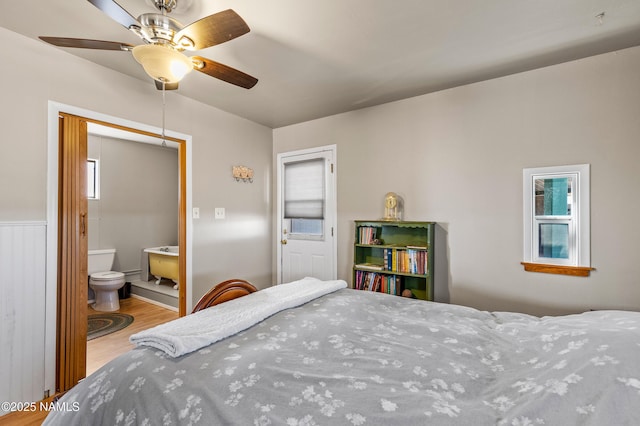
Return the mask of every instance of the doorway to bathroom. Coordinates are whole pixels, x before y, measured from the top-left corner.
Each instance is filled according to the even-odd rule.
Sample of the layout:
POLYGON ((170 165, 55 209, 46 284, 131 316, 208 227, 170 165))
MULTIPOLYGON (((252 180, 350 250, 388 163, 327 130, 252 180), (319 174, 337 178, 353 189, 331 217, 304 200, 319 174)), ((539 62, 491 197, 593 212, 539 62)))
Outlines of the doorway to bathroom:
MULTIPOLYGON (((87 376, 121 354, 133 348, 128 337, 140 331, 177 318, 179 295, 178 202, 179 171, 178 150, 180 144, 89 122, 88 124, 87 151, 88 235, 88 273, 90 277, 88 292, 88 333, 86 371, 87 376), (102 287, 95 278, 99 271, 117 271, 125 276, 115 282, 123 286, 105 296, 105 291, 96 292, 96 287, 102 287), (160 268, 148 259, 153 259, 152 248, 165 255, 160 268), (120 322, 125 326, 121 329, 108 334, 105 329, 120 322), (100 258, 107 262, 113 250, 113 264, 101 265, 100 258), (100 335, 94 338, 97 326, 100 335)), ((113 272, 103 273, 112 276, 113 272)))
MULTIPOLYGON (((50 257, 56 260, 55 273, 57 284, 55 295, 57 315, 55 321, 55 386, 56 392, 65 392, 86 376, 87 326, 87 237, 88 222, 86 166, 87 156, 87 123, 96 123, 104 126, 158 138, 159 134, 152 131, 138 129, 98 119, 63 113, 63 108, 58 108, 58 125, 56 131, 59 141, 54 165, 58 171, 55 181, 56 191, 49 191, 57 194, 53 216, 58 224, 57 229, 51 231, 57 242, 56 255, 50 257)), ((187 139, 166 136, 165 139, 178 144, 179 177, 177 206, 178 210, 178 246, 181 254, 179 258, 179 282, 184 283, 179 289, 178 315, 186 314, 186 301, 189 290, 187 278, 187 222, 186 218, 187 204, 187 139)))
MULTIPOLYGON (((178 211, 177 207, 179 178, 178 143, 164 140, 93 123, 88 123, 87 153, 88 231, 89 275, 93 272, 91 266, 96 253, 106 249, 115 250, 114 262, 111 270, 125 274, 125 285, 118 290, 122 299, 132 296, 174 311, 178 311, 179 289, 178 211)), ((89 284, 89 305, 96 303, 94 284, 89 284)))

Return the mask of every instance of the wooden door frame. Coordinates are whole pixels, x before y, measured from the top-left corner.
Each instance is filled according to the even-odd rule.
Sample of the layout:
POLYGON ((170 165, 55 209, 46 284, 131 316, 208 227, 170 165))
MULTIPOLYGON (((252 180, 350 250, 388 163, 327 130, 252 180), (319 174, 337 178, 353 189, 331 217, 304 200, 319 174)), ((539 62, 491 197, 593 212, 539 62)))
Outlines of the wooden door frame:
MULTIPOLYGON (((61 234, 59 230, 68 225, 77 225, 80 214, 65 214, 59 207, 62 198, 59 186, 59 159, 64 157, 64 146, 58 142, 62 136, 58 122, 58 116, 62 113, 78 117, 85 123, 90 122, 152 137, 160 137, 161 129, 65 105, 49 102, 49 115, 48 210, 47 247, 47 322, 45 336, 45 347, 48 354, 45 369, 45 389, 53 393, 66 391, 86 374, 86 310, 73 308, 86 304, 86 291, 74 291, 86 286, 86 281, 71 279, 70 282, 58 283, 59 266, 65 259, 58 259, 61 234), (77 339, 82 338, 82 330, 84 330, 85 345, 81 346, 77 345, 77 339), (78 330, 79 336, 74 336, 63 330, 78 330), (67 309, 75 309, 80 312, 71 313, 67 309), (58 324, 58 317, 62 318, 62 323, 58 324)), ((191 307, 191 232, 192 224, 187 215, 191 205, 191 176, 189 172, 191 163, 191 137, 173 132, 165 132, 165 139, 179 144, 178 152, 179 164, 179 221, 178 244, 180 248, 179 267, 179 282, 184 284, 179 286, 179 315, 184 316, 191 307)), ((76 242, 80 237, 80 232, 73 232, 76 242)), ((86 263, 86 249, 81 260, 82 264, 86 263)))

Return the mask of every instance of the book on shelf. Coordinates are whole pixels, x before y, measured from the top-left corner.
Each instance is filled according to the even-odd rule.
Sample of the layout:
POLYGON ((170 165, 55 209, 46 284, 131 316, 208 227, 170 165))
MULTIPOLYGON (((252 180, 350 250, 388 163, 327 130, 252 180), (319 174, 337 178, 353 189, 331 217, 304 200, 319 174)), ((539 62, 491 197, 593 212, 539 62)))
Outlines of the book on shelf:
POLYGON ((385 270, 385 269, 384 265, 381 265, 373 263, 358 263, 360 264, 355 264, 356 268, 362 269, 366 269, 380 271, 385 270))
POLYGON ((384 249, 384 262, 386 269, 391 271, 423 275, 428 271, 428 252, 423 249, 408 248, 390 248, 384 249))
POLYGON ((357 241, 361 244, 372 244, 373 241, 376 237, 376 228, 374 227, 360 227, 358 231, 359 231, 359 241, 357 241))
POLYGON ((395 295, 400 295, 402 290, 401 277, 395 275, 391 275, 374 272, 370 272, 358 270, 356 271, 354 288, 360 290, 380 292, 395 295))

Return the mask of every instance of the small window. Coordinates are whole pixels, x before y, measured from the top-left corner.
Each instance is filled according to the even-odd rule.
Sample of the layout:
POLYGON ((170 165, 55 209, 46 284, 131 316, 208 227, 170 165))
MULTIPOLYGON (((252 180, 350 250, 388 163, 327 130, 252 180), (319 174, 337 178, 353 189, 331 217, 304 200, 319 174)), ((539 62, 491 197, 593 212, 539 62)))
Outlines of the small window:
POLYGON ((318 159, 307 160, 285 164, 284 173, 284 228, 289 230, 288 235, 290 239, 321 240, 324 238, 325 188, 325 161, 322 157, 318 159))
POLYGON ((589 165, 564 166, 524 169, 523 176, 524 208, 524 262, 552 265, 586 267, 590 266, 589 184, 589 165))
POLYGON ((99 187, 99 161, 96 159, 87 159, 87 198, 96 200, 100 198, 99 187))
POLYGON ((292 218, 324 219, 324 202, 325 192, 324 183, 325 179, 324 174, 324 158, 309 160, 286 164, 284 172, 285 176, 284 197, 284 218, 292 218))
POLYGON ((323 236, 323 219, 291 219, 290 230, 290 234, 301 234, 317 236, 323 236))

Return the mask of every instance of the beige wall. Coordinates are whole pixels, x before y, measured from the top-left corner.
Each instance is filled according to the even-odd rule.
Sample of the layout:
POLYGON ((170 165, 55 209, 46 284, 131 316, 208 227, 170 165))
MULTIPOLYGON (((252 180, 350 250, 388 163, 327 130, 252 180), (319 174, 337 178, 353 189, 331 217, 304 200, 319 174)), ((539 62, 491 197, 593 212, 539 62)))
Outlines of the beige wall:
MULTIPOLYGON (((555 313, 591 308, 640 308, 640 286, 636 284, 639 269, 634 250, 640 234, 634 215, 640 206, 637 190, 640 179, 636 163, 639 156, 640 113, 640 48, 635 48, 286 127, 272 131, 266 127, 170 93, 167 97, 167 128, 193 136, 193 206, 201 208, 201 219, 193 221, 193 271, 194 299, 214 283, 232 276, 246 277, 262 287, 271 283, 272 158, 274 153, 335 143, 338 147, 338 271, 341 278, 350 278, 352 219, 382 216, 382 195, 397 191, 405 198, 407 219, 438 220, 446 243, 440 277, 445 276, 452 302, 490 309, 521 310, 536 313, 555 313), (585 279, 522 272, 522 209, 521 174, 524 167, 588 163, 592 164, 592 264, 598 270, 585 279), (236 183, 229 174, 232 164, 252 166, 256 177, 253 184, 236 183), (227 219, 213 220, 214 207, 226 207, 227 219), (380 164, 379 172, 369 172, 380 164)), ((46 220, 47 178, 47 104, 49 100, 156 126, 160 124, 161 100, 154 86, 87 62, 52 47, 0 28, 4 43, 0 76, 5 83, 0 111, 3 154, 0 158, 0 181, 13 183, 0 186, 0 221, 46 220)))
MULTIPOLYGON (((166 97, 166 127, 170 130, 192 136, 192 205, 200 208, 201 219, 193 221, 193 300, 197 299, 215 283, 233 277, 248 278, 261 287, 271 284, 270 192, 272 141, 271 129, 183 97, 171 91, 166 97), (256 178, 253 184, 238 184, 231 177, 231 166, 242 163, 254 169, 256 178), (227 219, 213 222, 213 207, 226 207, 227 219)), ((152 126, 161 126, 162 98, 150 80, 144 82, 82 60, 59 49, 0 28, 0 35, 6 44, 0 55, 0 80, 4 82, 0 114, 3 133, 0 142, 3 154, 0 158, 0 181, 7 184, 0 185, 0 221, 47 220, 47 122, 48 100, 152 126)), ((122 52, 101 52, 118 60, 134 60, 122 52)), ((192 78, 207 78, 193 74, 192 78)), ((212 93, 216 85, 212 82, 212 93)))
POLYGON ((522 311, 537 314, 564 313, 588 309, 621 308, 640 310, 640 265, 636 249, 640 236, 636 215, 640 208, 640 170, 637 165, 640 154, 640 77, 640 47, 617 52, 320 119, 274 130, 274 154, 291 150, 337 143, 338 215, 338 277, 351 280, 353 220, 382 217, 384 193, 394 190, 404 197, 406 220, 434 220, 442 225, 438 236, 446 242, 440 251, 436 279, 445 283, 452 302, 492 310, 522 311), (531 167, 591 163, 591 259, 596 270, 589 279, 523 272, 521 264, 523 239, 522 206, 522 168, 531 167))

